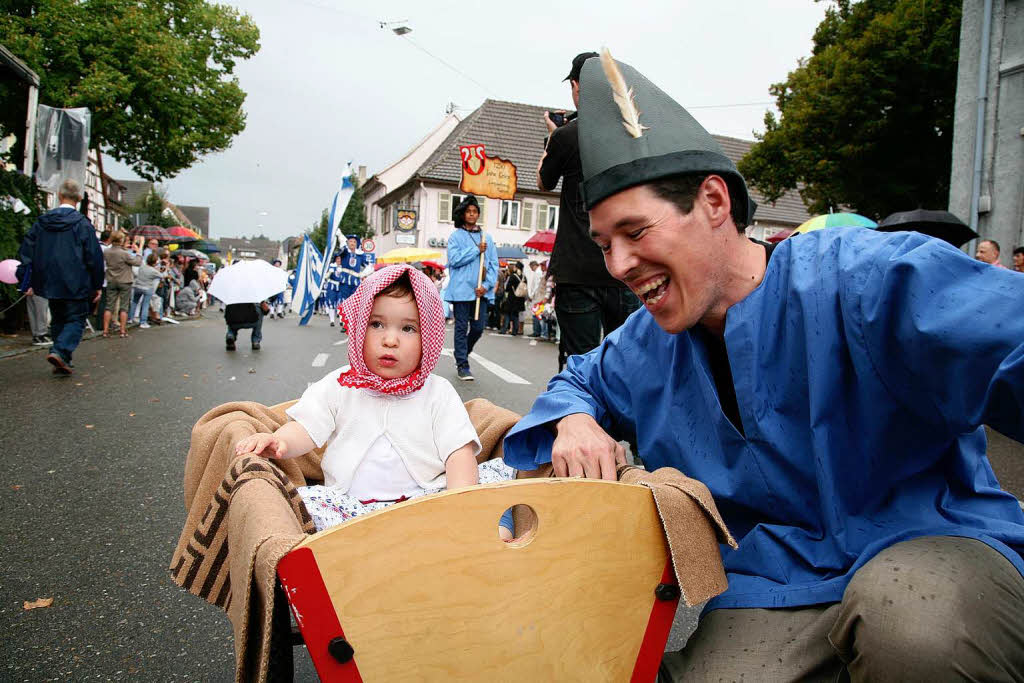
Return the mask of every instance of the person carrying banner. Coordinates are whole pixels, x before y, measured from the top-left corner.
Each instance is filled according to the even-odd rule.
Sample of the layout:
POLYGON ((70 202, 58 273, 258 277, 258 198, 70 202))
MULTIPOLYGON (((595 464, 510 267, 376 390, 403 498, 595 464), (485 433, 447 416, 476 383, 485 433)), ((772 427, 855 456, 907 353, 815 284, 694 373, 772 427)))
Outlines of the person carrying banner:
POLYGON ((589 229, 610 273, 627 285, 645 305, 590 353, 573 357, 503 442, 505 463, 519 470, 550 462, 559 476, 615 479, 627 439, 648 469, 675 468, 707 485, 739 547, 721 549, 729 589, 706 604, 694 633, 680 652, 666 653, 658 681, 759 680, 837 680, 870 681, 1024 680, 1024 513, 1014 496, 1002 489, 986 456, 985 424, 1020 442, 1024 438, 1024 282, 1017 274, 978 263, 947 243, 914 232, 880 233, 867 229, 819 230, 771 247, 752 241, 743 233, 755 212, 744 180, 713 137, 683 108, 636 70, 604 53, 581 67, 579 140, 589 229))
POLYGON ((454 354, 459 380, 470 381, 474 379, 470 369, 469 355, 482 334, 487 318, 488 306, 494 302, 494 288, 497 280, 498 264, 497 250, 492 240, 486 238, 477 223, 480 214, 479 205, 475 196, 467 195, 453 210, 453 220, 455 227, 448 240, 448 271, 450 279, 445 294, 445 300, 452 304, 455 319, 454 332, 454 354))

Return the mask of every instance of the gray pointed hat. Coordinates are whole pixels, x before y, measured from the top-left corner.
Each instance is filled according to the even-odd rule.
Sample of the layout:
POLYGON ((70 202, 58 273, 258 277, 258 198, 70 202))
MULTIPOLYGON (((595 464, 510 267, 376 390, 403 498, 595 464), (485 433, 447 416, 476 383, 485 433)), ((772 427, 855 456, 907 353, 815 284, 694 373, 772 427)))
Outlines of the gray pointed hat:
POLYGON ((578 133, 583 175, 582 193, 587 209, 592 208, 605 198, 630 187, 670 176, 684 174, 714 174, 722 176, 729 186, 734 216, 745 225, 750 223, 757 204, 750 200, 744 179, 713 138, 682 106, 629 65, 616 61, 622 81, 615 90, 598 57, 587 59, 581 71, 578 133), (625 89, 632 89, 635 105, 632 111, 625 104, 625 89))

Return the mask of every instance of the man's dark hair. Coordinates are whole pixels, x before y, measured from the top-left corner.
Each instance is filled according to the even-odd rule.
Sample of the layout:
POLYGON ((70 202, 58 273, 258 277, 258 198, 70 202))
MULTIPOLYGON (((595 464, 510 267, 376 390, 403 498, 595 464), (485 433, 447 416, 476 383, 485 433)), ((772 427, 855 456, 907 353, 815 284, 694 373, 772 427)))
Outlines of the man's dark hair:
POLYGON ((1021 247, 1016 247, 1013 252, 1013 255, 1024 255, 1024 246, 1019 246, 1021 247))
POLYGON ((997 253, 1001 253, 1001 249, 999 243, 992 239, 984 239, 980 242, 984 243, 988 243, 992 245, 995 249, 997 253))
POLYGON ((470 206, 476 207, 479 215, 480 207, 477 199, 474 195, 470 194, 465 196, 459 204, 453 208, 452 215, 453 222, 456 228, 463 228, 465 225, 465 213, 470 206))
MULTIPOLYGON (((709 175, 703 174, 680 174, 654 180, 648 184, 656 196, 673 204, 685 215, 691 212, 700 186, 709 175)), ((741 207, 730 185, 729 192, 731 203, 730 213, 738 231, 743 234, 747 224, 741 217, 745 207, 741 207)), ((726 180, 727 186, 730 181, 726 180)))
POLYGON ((410 297, 415 300, 415 296, 413 290, 411 281, 406 271, 393 282, 378 293, 374 298, 385 296, 397 298, 403 298, 410 297))
POLYGON ((111 231, 109 230, 103 230, 100 236, 100 240, 101 242, 105 242, 109 239, 111 235, 111 231))

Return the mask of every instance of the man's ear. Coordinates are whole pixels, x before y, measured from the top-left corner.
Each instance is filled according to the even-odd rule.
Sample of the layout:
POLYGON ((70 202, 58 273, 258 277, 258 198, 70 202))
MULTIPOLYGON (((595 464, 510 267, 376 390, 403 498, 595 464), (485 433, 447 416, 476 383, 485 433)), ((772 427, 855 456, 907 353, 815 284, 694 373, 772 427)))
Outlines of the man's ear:
POLYGON ((698 190, 698 198, 713 228, 719 227, 731 218, 731 199, 726 181, 720 176, 711 174, 705 179, 698 190))

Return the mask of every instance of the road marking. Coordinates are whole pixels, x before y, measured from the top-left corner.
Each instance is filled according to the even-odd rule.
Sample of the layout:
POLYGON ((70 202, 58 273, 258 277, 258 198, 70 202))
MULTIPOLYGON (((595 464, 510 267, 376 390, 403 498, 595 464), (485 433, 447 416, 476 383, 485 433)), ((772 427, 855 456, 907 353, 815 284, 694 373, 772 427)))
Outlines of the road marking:
POLYGON ((347 339, 342 339, 333 343, 333 346, 339 346, 347 343, 349 339, 345 338, 347 339))
POLYGON ((323 367, 325 364, 330 354, 326 353, 318 353, 312 362, 312 367, 323 367))
POLYGON ((531 383, 523 378, 495 363, 484 358, 475 352, 470 354, 470 358, 477 362, 491 372, 508 383, 528 385, 531 383))
MULTIPOLYGON (((477 362, 482 366, 508 383, 528 385, 532 383, 523 378, 474 352, 470 354, 470 358, 477 362)), ((448 357, 454 357, 454 353, 452 348, 442 348, 441 355, 448 357)))

